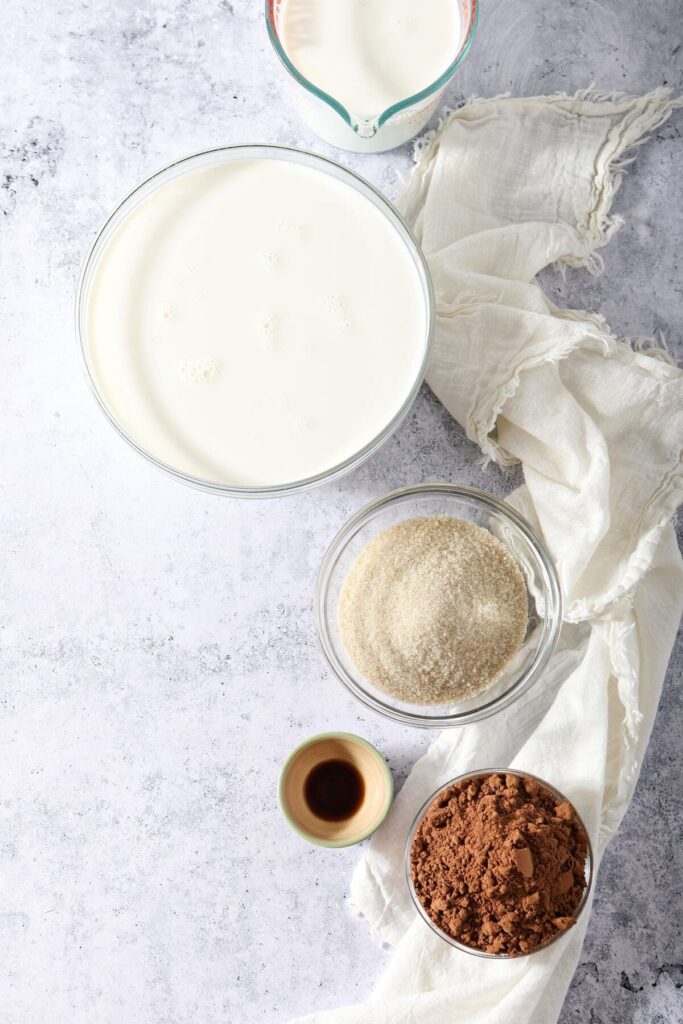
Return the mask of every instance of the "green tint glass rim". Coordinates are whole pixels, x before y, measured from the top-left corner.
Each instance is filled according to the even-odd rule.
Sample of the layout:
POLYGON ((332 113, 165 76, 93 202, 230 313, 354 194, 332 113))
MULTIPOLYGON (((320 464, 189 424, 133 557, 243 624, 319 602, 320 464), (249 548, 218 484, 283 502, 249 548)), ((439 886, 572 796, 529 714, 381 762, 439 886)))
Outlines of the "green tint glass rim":
MULTIPOLYGON (((380 116, 376 123, 377 129, 381 128, 390 118, 407 108, 423 101, 446 86, 458 67, 469 51, 478 25, 478 16, 479 0, 472 0, 468 30, 460 50, 451 65, 429 86, 417 93, 388 107, 380 116)), ((355 127, 350 114, 342 104, 329 94, 316 86, 298 70, 288 57, 280 41, 274 25, 274 0, 265 0, 265 15, 268 34, 272 45, 278 58, 288 73, 305 89, 329 106, 355 131, 355 127)))
POLYGON ((393 777, 385 758, 375 746, 358 734, 336 731, 317 734, 299 743, 289 754, 282 766, 278 782, 278 801, 282 815, 294 832, 313 845, 330 848, 342 848, 358 844, 371 836, 380 826, 386 818, 392 805, 394 797, 394 786, 393 777), (381 767, 387 782, 387 794, 384 806, 371 826, 356 836, 343 840, 326 840, 314 836, 301 827, 291 816, 284 800, 284 785, 290 766, 301 751, 314 744, 327 739, 340 739, 359 744, 369 751, 381 767))
POLYGON ((382 192, 360 175, 339 162, 302 148, 255 143, 244 143, 201 150, 172 162, 155 172, 138 185, 115 207, 98 232, 84 259, 77 284, 74 309, 75 331, 82 367, 89 387, 105 417, 125 442, 147 461, 178 481, 203 491, 230 497, 253 499, 289 496, 335 480, 358 467, 379 449, 396 430, 407 414, 424 380, 433 344, 435 317, 435 302, 431 276, 423 253, 409 225, 382 192), (122 426, 107 406, 90 365, 85 317, 89 289, 97 263, 111 236, 138 201, 142 201, 158 187, 182 175, 207 164, 252 158, 289 160, 334 176, 368 201, 390 223, 411 256, 421 285, 425 307, 425 324, 424 349, 415 380, 403 403, 385 427, 360 450, 342 462, 310 477, 274 485, 247 486, 220 483, 188 474, 159 459, 137 442, 122 426))
POLYGON ((543 951, 565 936, 572 933, 572 929, 560 931, 550 940, 528 953, 516 955, 489 953, 461 943, 438 927, 427 913, 415 891, 410 865, 410 855, 415 834, 432 803, 446 790, 458 783, 494 774, 509 774, 533 780, 548 791, 559 803, 566 802, 570 803, 585 834, 587 843, 587 852, 585 867, 587 883, 574 914, 577 924, 579 918, 589 901, 595 877, 595 861, 589 833, 573 801, 568 800, 566 796, 545 780, 530 772, 519 769, 505 768, 489 768, 467 772, 457 776, 438 788, 424 803, 417 813, 409 830, 404 855, 404 869, 409 890, 415 906, 420 916, 433 931, 437 935, 452 946, 466 953, 487 959, 500 960, 521 960, 543 951))
POLYGON ((557 645, 562 624, 563 606, 558 576, 548 551, 529 523, 506 502, 476 487, 439 482, 426 482, 397 489, 365 505, 338 531, 324 554, 316 582, 314 601, 315 628, 322 652, 329 666, 343 685, 367 707, 384 716, 407 725, 420 728, 456 727, 483 720, 507 708, 523 695, 541 676, 557 645), (505 692, 471 710, 459 713, 430 715, 400 708, 367 691, 355 677, 349 674, 337 655, 331 636, 326 605, 327 592, 334 569, 346 546, 359 530, 387 507, 424 496, 428 497, 451 496, 468 500, 504 517, 521 532, 535 553, 543 570, 547 593, 547 607, 542 626, 542 634, 534 657, 530 664, 505 692))

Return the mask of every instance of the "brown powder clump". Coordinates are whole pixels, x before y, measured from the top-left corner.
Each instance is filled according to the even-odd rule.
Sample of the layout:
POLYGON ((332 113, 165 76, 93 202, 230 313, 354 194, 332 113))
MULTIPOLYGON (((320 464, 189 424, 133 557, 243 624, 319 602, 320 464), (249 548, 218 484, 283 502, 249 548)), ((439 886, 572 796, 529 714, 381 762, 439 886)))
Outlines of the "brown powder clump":
POLYGON ((444 515, 407 519, 379 533, 358 556, 344 582, 339 599, 338 618, 342 641, 356 668, 375 686, 396 698, 412 704, 441 704, 463 700, 489 687, 499 677, 526 637, 529 599, 523 574, 507 549, 488 530, 452 516, 444 515))
POLYGON ((536 780, 507 773, 494 773, 460 781, 444 791, 433 801, 415 834, 410 853, 411 878, 417 896, 431 920, 446 933, 467 946, 490 953, 511 956, 528 954, 575 924, 575 914, 586 887, 585 866, 588 850, 587 837, 571 803, 561 802, 536 780))

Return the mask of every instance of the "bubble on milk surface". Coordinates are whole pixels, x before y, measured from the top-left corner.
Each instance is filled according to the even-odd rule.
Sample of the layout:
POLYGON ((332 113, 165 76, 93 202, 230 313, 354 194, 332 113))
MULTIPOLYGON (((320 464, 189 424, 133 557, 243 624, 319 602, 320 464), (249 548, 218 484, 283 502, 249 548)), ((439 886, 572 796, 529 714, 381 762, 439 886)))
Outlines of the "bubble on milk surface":
POLYGON ((267 350, 272 350, 275 346, 277 340, 278 328, 278 319, 277 314, 271 311, 263 311, 257 314, 256 321, 256 328, 267 350))
POLYGON ((309 416, 299 414, 295 414, 292 418, 292 422, 294 433, 299 436, 303 436, 310 433, 313 428, 313 422, 309 416))
POLYGON ((417 28, 417 24, 415 20, 411 18, 395 18, 392 23, 394 30, 402 33, 409 34, 415 32, 417 28))
POLYGON ((302 242, 305 237, 305 231, 303 225, 293 221, 283 220, 277 223, 277 229, 282 236, 296 242, 302 242))
POLYGON ((273 271, 279 269, 282 261, 280 255, 276 250, 270 249, 265 249, 260 252, 260 261, 265 269, 273 271))
POLYGON ((190 360, 184 360, 180 365, 180 371, 181 375, 186 381, 197 384, 201 384, 208 383, 216 379, 220 371, 220 364, 216 359, 209 357, 190 360))
POLYGON ((346 304, 340 296, 332 294, 325 296, 323 302, 324 308, 336 330, 342 333, 349 331, 351 327, 351 323, 346 304))

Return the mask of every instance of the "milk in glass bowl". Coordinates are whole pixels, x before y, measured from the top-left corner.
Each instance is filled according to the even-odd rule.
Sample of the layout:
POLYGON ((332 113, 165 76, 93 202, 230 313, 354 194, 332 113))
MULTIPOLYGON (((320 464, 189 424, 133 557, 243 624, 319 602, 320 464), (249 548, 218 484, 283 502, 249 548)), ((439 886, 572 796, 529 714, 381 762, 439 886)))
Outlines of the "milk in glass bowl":
POLYGON ((283 495, 330 480, 358 465, 381 445, 406 413, 424 377, 433 325, 433 296, 425 261, 407 226, 374 187, 335 163, 302 151, 266 146, 239 146, 204 152, 171 165, 136 189, 108 220, 85 263, 77 303, 77 328, 88 378, 106 417, 135 450, 178 479, 211 491, 245 497, 283 495))

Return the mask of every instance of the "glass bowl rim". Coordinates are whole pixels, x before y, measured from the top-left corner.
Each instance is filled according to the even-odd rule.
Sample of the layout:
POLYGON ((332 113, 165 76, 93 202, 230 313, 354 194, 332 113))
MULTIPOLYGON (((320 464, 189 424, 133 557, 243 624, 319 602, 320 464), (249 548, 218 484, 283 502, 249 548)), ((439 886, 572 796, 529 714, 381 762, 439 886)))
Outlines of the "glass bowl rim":
POLYGON ((173 478, 203 491, 238 498, 268 498, 292 495, 332 481, 355 469, 375 453, 396 430, 407 414, 424 380, 434 340, 436 309, 431 275, 424 255, 410 227, 388 198, 370 182, 345 165, 307 149, 259 143, 240 143, 200 150, 165 165, 144 179, 119 202, 101 225, 83 260, 77 283, 74 309, 75 331, 81 363, 89 388, 105 417, 121 437, 144 459, 173 478), (413 261, 420 285, 425 309, 424 349, 415 380, 402 404, 385 427, 362 448, 341 462, 313 476, 276 485, 246 486, 220 483, 186 473, 159 459, 137 442, 123 427, 108 407, 97 383, 89 361, 85 316, 90 285, 97 263, 116 228, 140 202, 166 183, 202 167, 241 159, 273 159, 298 163, 334 177, 368 200, 394 229, 413 261))
POLYGON ((332 108, 354 132, 358 130, 358 124, 365 120, 372 120, 376 132, 392 117, 404 110, 427 99, 435 93, 446 86, 469 51, 477 30, 479 11, 479 0, 471 0, 471 11, 467 31, 460 48, 454 60, 436 80, 422 90, 386 108, 379 116, 369 115, 365 112, 358 112, 358 119, 355 124, 350 113, 337 99, 318 87, 298 70, 289 58, 280 40, 274 25, 274 0, 265 0, 265 16, 268 35, 272 46, 280 62, 291 77, 306 90, 332 108))
POLYGON ((468 946, 449 935, 437 926, 428 915, 415 891, 412 879, 410 863, 410 854, 415 834, 428 809, 442 792, 459 782, 493 774, 511 774, 521 778, 530 778, 547 790, 560 802, 570 803, 586 837, 587 849, 585 864, 587 883, 574 913, 576 924, 589 901, 595 878, 595 859, 589 833, 573 801, 569 800, 564 794, 542 778, 531 772, 520 769, 504 768, 489 768, 465 772, 439 787, 420 807, 410 827, 404 853, 404 869, 409 891, 414 904, 421 918, 429 925, 433 932, 453 947, 469 954, 492 960, 520 960, 545 950, 559 940, 572 932, 573 928, 561 931, 543 944, 528 952, 515 955, 491 953, 468 946))
POLYGON ((557 644, 562 623, 562 600, 559 582, 553 562, 545 546, 527 521, 506 502, 478 488, 468 485, 433 482, 425 482, 396 489, 366 504, 345 523, 330 542, 323 557, 316 581, 314 599, 314 614, 317 637, 326 661, 339 680, 355 697, 372 710, 401 723, 421 728, 454 727, 482 720, 508 707, 526 692, 540 677, 557 644), (541 641, 530 665, 505 692, 474 709, 454 714, 430 715, 400 709, 369 692, 342 665, 330 636, 325 608, 327 594, 333 571, 341 554, 358 531, 385 509, 413 497, 445 496, 465 498, 499 514, 520 530, 534 551, 545 573, 549 608, 544 618, 541 641))

